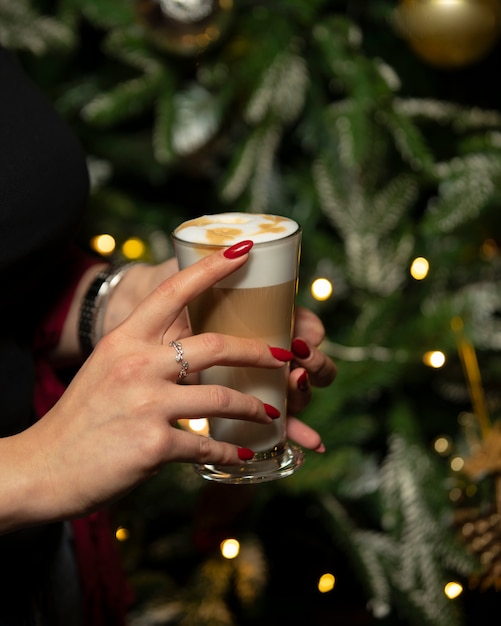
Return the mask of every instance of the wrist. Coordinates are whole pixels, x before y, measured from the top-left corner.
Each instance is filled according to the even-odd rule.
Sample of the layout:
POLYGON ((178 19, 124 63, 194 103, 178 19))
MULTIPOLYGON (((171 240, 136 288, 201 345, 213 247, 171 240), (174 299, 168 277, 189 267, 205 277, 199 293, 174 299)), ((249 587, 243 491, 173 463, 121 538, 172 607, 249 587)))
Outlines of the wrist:
POLYGON ((84 354, 89 354, 107 330, 105 323, 109 303, 116 289, 130 269, 138 265, 134 263, 127 263, 123 264, 112 264, 103 268, 95 275, 82 298, 80 308, 78 324, 78 333, 81 349, 84 354))

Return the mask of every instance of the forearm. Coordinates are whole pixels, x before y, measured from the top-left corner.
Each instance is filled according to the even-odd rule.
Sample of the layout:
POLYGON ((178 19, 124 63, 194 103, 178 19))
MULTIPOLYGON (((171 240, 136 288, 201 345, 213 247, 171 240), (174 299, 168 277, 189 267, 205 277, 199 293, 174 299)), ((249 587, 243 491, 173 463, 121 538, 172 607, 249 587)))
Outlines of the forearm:
POLYGON ((33 437, 30 429, 21 433, 0 439, 0 534, 16 530, 21 528, 54 520, 55 516, 52 510, 53 490, 46 472, 34 451, 33 437), (44 509, 40 507, 40 503, 44 503, 44 509))

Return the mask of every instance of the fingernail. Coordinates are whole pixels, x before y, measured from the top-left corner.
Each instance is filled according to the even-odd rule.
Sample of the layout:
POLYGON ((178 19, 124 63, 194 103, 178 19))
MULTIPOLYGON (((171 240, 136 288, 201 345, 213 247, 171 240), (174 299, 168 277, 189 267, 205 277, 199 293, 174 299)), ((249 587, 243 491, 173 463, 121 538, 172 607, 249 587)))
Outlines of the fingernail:
POLYGON ((300 391, 305 392, 309 390, 309 379, 308 374, 305 370, 299 377, 297 381, 297 386, 300 391))
POLYGON ((250 449, 246 448, 238 448, 237 451, 238 457, 243 461, 247 461, 251 460, 254 456, 254 452, 250 449))
POLYGON ((270 347, 270 350, 273 356, 278 360, 286 362, 292 360, 294 356, 292 352, 288 350, 278 347, 270 347))
POLYGON ((271 405, 264 403, 263 404, 266 413, 270 418, 275 419, 276 419, 280 417, 280 412, 276 408, 271 405))
POLYGON ((307 343, 300 339, 294 339, 292 342, 292 351, 297 358, 305 359, 309 357, 311 352, 309 347, 307 343))
POLYGON ((248 253, 253 246, 253 241, 249 240, 245 240, 240 242, 233 245, 224 251, 223 255, 228 259, 235 259, 240 257, 248 253))
POLYGON ((322 442, 314 451, 318 453, 324 453, 326 450, 325 446, 322 442))

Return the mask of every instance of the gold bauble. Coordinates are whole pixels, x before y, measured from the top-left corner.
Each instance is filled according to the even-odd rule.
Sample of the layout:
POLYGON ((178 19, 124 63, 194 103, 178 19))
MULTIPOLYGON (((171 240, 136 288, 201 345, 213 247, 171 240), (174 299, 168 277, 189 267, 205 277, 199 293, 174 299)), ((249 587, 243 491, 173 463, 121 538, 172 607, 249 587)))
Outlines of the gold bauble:
POLYGON ((145 28, 149 38, 156 46, 168 52, 184 56, 190 56, 198 54, 204 51, 219 40, 226 28, 233 8, 233 0, 136 0, 135 4, 138 20, 145 28))
POLYGON ((397 28, 420 58, 433 65, 442 68, 458 68, 474 64, 490 51, 500 35, 501 13, 501 0, 401 0, 395 12, 395 19, 397 28))

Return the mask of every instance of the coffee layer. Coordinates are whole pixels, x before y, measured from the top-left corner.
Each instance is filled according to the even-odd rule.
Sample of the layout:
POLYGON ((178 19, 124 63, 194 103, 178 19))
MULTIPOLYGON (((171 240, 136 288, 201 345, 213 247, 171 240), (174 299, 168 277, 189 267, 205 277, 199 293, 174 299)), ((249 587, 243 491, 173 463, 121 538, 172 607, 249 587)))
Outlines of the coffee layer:
MULTIPOLYGON (((213 288, 206 291, 188 305, 190 323, 194 334, 212 331, 247 338, 257 338, 271 345, 290 349, 290 340, 294 315, 295 281, 269 287, 245 289, 225 289, 213 288)), ((214 366, 200 373, 201 383, 223 385, 256 396, 262 401, 278 408, 282 415, 286 415, 287 367, 277 370, 268 370, 256 368, 214 366)), ((212 437, 252 449, 257 452, 269 450, 285 439, 284 420, 278 420, 269 425, 264 425, 223 418, 212 418, 210 422, 210 433, 212 437)))

